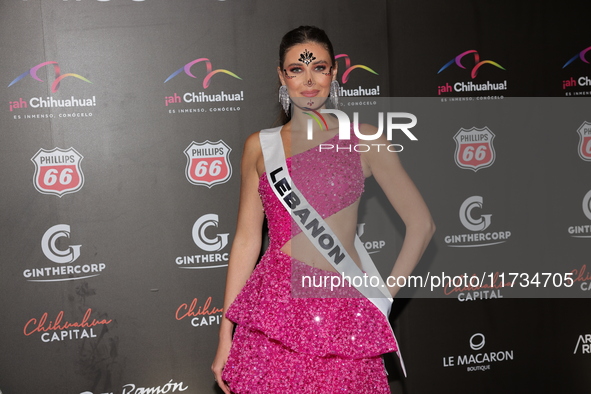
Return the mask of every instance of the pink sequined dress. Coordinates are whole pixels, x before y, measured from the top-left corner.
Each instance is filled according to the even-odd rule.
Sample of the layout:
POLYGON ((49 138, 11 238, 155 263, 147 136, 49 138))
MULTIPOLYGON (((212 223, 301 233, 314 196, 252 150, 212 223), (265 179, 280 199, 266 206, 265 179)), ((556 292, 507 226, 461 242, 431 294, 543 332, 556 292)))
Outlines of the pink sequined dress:
MULTIPOLYGON (((226 316, 237 324, 229 357, 222 376, 234 393, 292 393, 337 394, 390 393, 381 354, 397 351, 397 345, 386 318, 370 301, 362 297, 346 298, 304 298, 292 296, 293 273, 332 275, 337 274, 315 268, 291 258, 279 249, 294 235, 290 216, 275 195, 264 173, 259 182, 259 191, 268 222, 270 245, 244 287, 227 311, 226 316)), ((364 180, 359 153, 344 150, 321 151, 317 147, 286 159, 294 183, 324 219, 359 200, 364 188, 364 180)), ((335 137, 326 142, 345 147, 355 144, 358 140, 342 141, 335 137)), ((341 289, 343 296, 357 289, 341 289)))

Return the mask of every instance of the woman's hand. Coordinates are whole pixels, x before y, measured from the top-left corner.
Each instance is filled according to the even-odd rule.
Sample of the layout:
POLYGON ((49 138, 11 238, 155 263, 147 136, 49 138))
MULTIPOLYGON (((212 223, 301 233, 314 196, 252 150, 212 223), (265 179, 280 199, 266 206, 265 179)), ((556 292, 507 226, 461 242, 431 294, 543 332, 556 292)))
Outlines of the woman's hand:
POLYGON ((231 340, 224 341, 220 340, 216 354, 216 355, 212 364, 211 369, 214 374, 216 382, 225 394, 231 394, 230 390, 226 383, 223 381, 222 376, 223 370, 227 362, 231 345, 231 340))
MULTIPOLYGON (((404 240, 399 254, 390 275, 395 278, 409 276, 415 268, 428 245, 435 230, 435 226, 428 208, 418 190, 402 166, 397 154, 383 149, 381 151, 373 149, 366 153, 362 153, 362 160, 365 176, 373 175, 388 199, 403 221, 406 227, 404 240)), ((376 132, 375 127, 367 125, 360 125, 360 132, 370 135, 376 132)), ((390 294, 394 297, 399 290, 399 286, 389 287, 390 294)), ((385 146, 390 142, 383 136, 376 141, 385 146)))

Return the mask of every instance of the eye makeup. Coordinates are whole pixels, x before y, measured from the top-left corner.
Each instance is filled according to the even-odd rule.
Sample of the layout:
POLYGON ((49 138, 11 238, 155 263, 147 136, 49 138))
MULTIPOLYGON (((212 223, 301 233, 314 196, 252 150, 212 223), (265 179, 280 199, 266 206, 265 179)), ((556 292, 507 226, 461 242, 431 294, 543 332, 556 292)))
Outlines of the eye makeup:
POLYGON ((296 77, 296 75, 293 75, 289 74, 287 70, 285 69, 283 69, 284 74, 285 78, 292 79, 296 77))
MULTIPOLYGON (((283 71, 285 78, 292 79, 301 75, 305 75, 304 71, 303 66, 296 64, 292 64, 282 70, 283 71)), ((325 76, 332 76, 332 66, 328 67, 325 61, 320 61, 308 67, 314 66, 313 72, 321 74, 325 76)))

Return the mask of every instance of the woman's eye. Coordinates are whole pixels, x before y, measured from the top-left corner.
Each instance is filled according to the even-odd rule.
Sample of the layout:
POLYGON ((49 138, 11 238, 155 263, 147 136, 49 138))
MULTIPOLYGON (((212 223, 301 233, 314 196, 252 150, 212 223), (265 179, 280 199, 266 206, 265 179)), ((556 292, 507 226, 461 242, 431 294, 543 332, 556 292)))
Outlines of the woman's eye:
POLYGON ((317 71, 322 72, 326 70, 326 66, 318 66, 314 69, 317 71))
POLYGON ((299 67, 295 67, 290 69, 289 68, 289 72, 294 73, 299 73, 303 70, 299 67))

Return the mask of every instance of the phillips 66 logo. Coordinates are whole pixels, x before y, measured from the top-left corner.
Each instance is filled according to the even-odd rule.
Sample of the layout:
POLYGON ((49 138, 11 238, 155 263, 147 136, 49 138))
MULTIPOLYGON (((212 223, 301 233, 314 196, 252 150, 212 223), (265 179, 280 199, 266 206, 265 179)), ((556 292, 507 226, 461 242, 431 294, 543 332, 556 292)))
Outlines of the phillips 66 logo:
POLYGON ((199 143, 193 142, 186 148, 184 152, 187 157, 186 174, 187 180, 194 185, 204 185, 210 188, 215 185, 225 183, 231 178, 232 172, 229 156, 231 149, 223 140, 213 143, 207 140, 205 142, 199 143))
POLYGON ((40 149, 31 159, 35 165, 34 186, 40 193, 47 194, 53 194, 61 197, 66 194, 76 192, 81 189, 84 183, 84 177, 79 164, 84 157, 73 148, 63 149, 57 148, 50 150, 40 149))
POLYGON ((586 161, 591 161, 591 123, 586 121, 579 127, 578 131, 580 139, 579 142, 579 148, 578 150, 580 158, 586 161))
POLYGON ((493 140, 496 136, 486 127, 479 129, 474 127, 468 130, 461 128, 454 137, 456 143, 455 158, 456 164, 461 168, 477 171, 482 168, 490 167, 494 162, 496 154, 493 145, 493 140))

